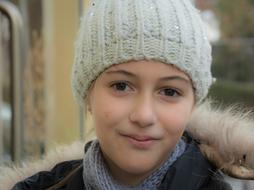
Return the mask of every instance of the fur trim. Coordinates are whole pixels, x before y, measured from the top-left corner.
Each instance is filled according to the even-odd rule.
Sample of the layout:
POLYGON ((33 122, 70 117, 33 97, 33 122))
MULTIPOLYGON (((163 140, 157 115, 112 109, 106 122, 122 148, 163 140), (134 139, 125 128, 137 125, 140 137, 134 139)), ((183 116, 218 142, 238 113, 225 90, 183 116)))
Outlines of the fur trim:
POLYGON ((82 159, 84 155, 84 143, 79 141, 77 141, 68 146, 59 146, 50 151, 44 158, 38 161, 35 160, 30 162, 25 162, 20 165, 22 166, 16 167, 17 166, 9 167, 4 167, 0 168, 0 179, 1 189, 9 190, 10 189, 18 182, 23 180, 32 175, 40 171, 48 171, 52 169, 57 163, 63 162, 69 160, 82 159))
POLYGON ((193 114, 189 127, 187 129, 193 138, 198 140, 201 144, 200 146, 201 150, 207 158, 226 173, 234 177, 248 179, 254 179, 254 126, 253 113, 237 106, 232 106, 225 109, 217 108, 211 106, 211 102, 207 101, 196 109, 193 114))
MULTIPOLYGON (((226 109, 216 108, 212 108, 211 103, 208 101, 197 107, 194 112, 188 127, 187 129, 193 138, 201 142, 200 148, 204 155, 218 167, 223 169, 226 168, 226 173, 232 176, 240 178, 245 178, 242 174, 239 175, 239 168, 247 169, 248 172, 253 171, 254 167, 254 122, 251 116, 251 113, 240 110, 238 107, 231 107, 226 109), (237 168, 235 173, 235 168, 237 168), (253 170, 248 170, 249 168, 253 170)), ((0 179, 1 189, 10 189, 16 182, 21 181, 39 171, 46 170, 51 170, 57 163, 69 160, 80 159, 84 156, 84 142, 77 141, 71 145, 58 147, 51 151, 46 155, 44 159, 37 161, 23 163, 21 167, 4 168, 0 168, 0 179)))

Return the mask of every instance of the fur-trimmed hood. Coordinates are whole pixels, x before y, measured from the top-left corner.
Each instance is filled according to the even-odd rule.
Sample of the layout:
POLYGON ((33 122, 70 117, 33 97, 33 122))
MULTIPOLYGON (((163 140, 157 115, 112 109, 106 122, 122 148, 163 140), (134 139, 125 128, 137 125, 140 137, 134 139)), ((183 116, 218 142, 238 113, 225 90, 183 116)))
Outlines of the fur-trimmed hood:
MULTIPOLYGON (((210 102, 207 101, 196 108, 187 129, 193 138, 200 142, 200 148, 203 154, 220 169, 227 174, 237 178, 254 179, 254 124, 253 113, 244 111, 235 106, 224 109, 212 107, 210 102)), ((57 163, 69 160, 80 159, 84 156, 84 142, 79 141, 67 146, 60 146, 52 150, 41 160, 25 162, 19 167, 10 167, 0 168, 0 179, 1 189, 6 190, 10 189, 15 183, 28 177, 39 171, 46 170, 51 170, 57 163)))
POLYGON ((203 154, 220 169, 229 176, 241 179, 249 179, 254 180, 254 113, 245 109, 238 105, 231 106, 224 109, 212 106, 210 101, 208 101, 196 108, 193 114, 187 130, 188 130, 192 137, 200 142, 200 148, 203 154))

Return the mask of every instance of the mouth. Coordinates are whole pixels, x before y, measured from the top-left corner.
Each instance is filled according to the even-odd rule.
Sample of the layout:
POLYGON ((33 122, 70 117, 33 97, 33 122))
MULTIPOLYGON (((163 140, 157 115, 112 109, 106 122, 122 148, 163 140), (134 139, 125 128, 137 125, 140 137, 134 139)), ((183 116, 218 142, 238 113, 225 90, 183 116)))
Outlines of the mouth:
POLYGON ((122 135, 130 144, 136 148, 141 149, 147 149, 151 148, 158 139, 154 138, 155 137, 148 136, 132 135, 122 135))

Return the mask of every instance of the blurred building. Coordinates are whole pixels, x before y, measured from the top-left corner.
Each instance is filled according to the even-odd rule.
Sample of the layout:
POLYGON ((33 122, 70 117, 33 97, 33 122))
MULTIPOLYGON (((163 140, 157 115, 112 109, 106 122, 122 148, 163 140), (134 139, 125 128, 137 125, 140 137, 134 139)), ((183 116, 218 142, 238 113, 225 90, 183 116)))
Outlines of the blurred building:
POLYGON ((79 0, 70 1, 68 0, 0 0, 0 98, 0 158, 4 158, 5 161, 12 160, 17 161, 25 157, 34 156, 40 157, 49 146, 53 143, 67 143, 77 139, 82 138, 83 123, 81 111, 73 99, 70 82, 70 75, 74 57, 74 41, 77 31, 80 17, 87 1, 79 0))

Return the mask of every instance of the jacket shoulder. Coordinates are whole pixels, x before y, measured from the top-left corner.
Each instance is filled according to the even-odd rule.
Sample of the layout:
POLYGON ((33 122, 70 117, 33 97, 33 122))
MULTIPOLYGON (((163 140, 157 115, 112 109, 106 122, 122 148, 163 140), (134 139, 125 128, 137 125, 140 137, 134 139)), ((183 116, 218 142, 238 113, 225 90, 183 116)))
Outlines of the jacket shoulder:
POLYGON ((66 145, 54 145, 52 146, 44 157, 38 160, 33 159, 25 160, 17 164, 18 165, 14 164, 7 166, 0 166, 0 182, 1 186, 0 189, 5 189, 3 190, 11 189, 16 184, 21 181, 23 181, 33 175, 41 172, 42 171, 50 171, 59 163, 63 163, 67 161, 74 160, 78 160, 83 158, 84 156, 84 148, 85 142, 81 141, 74 141, 73 143, 66 145))
POLYGON ((170 189, 185 190, 194 190, 192 189, 201 190, 211 190, 215 189, 222 190, 231 190, 230 185, 226 183, 223 176, 219 170, 203 156, 196 142, 187 135, 185 133, 185 137, 187 136, 187 146, 186 150, 183 154, 171 167, 168 171, 159 189, 162 190, 170 189))
POLYGON ((57 184, 64 178, 81 165, 82 165, 82 160, 73 160, 71 161, 67 161, 59 163, 50 171, 41 171, 26 179, 22 181, 17 183, 12 189, 13 190, 36 190, 43 190, 57 184))

